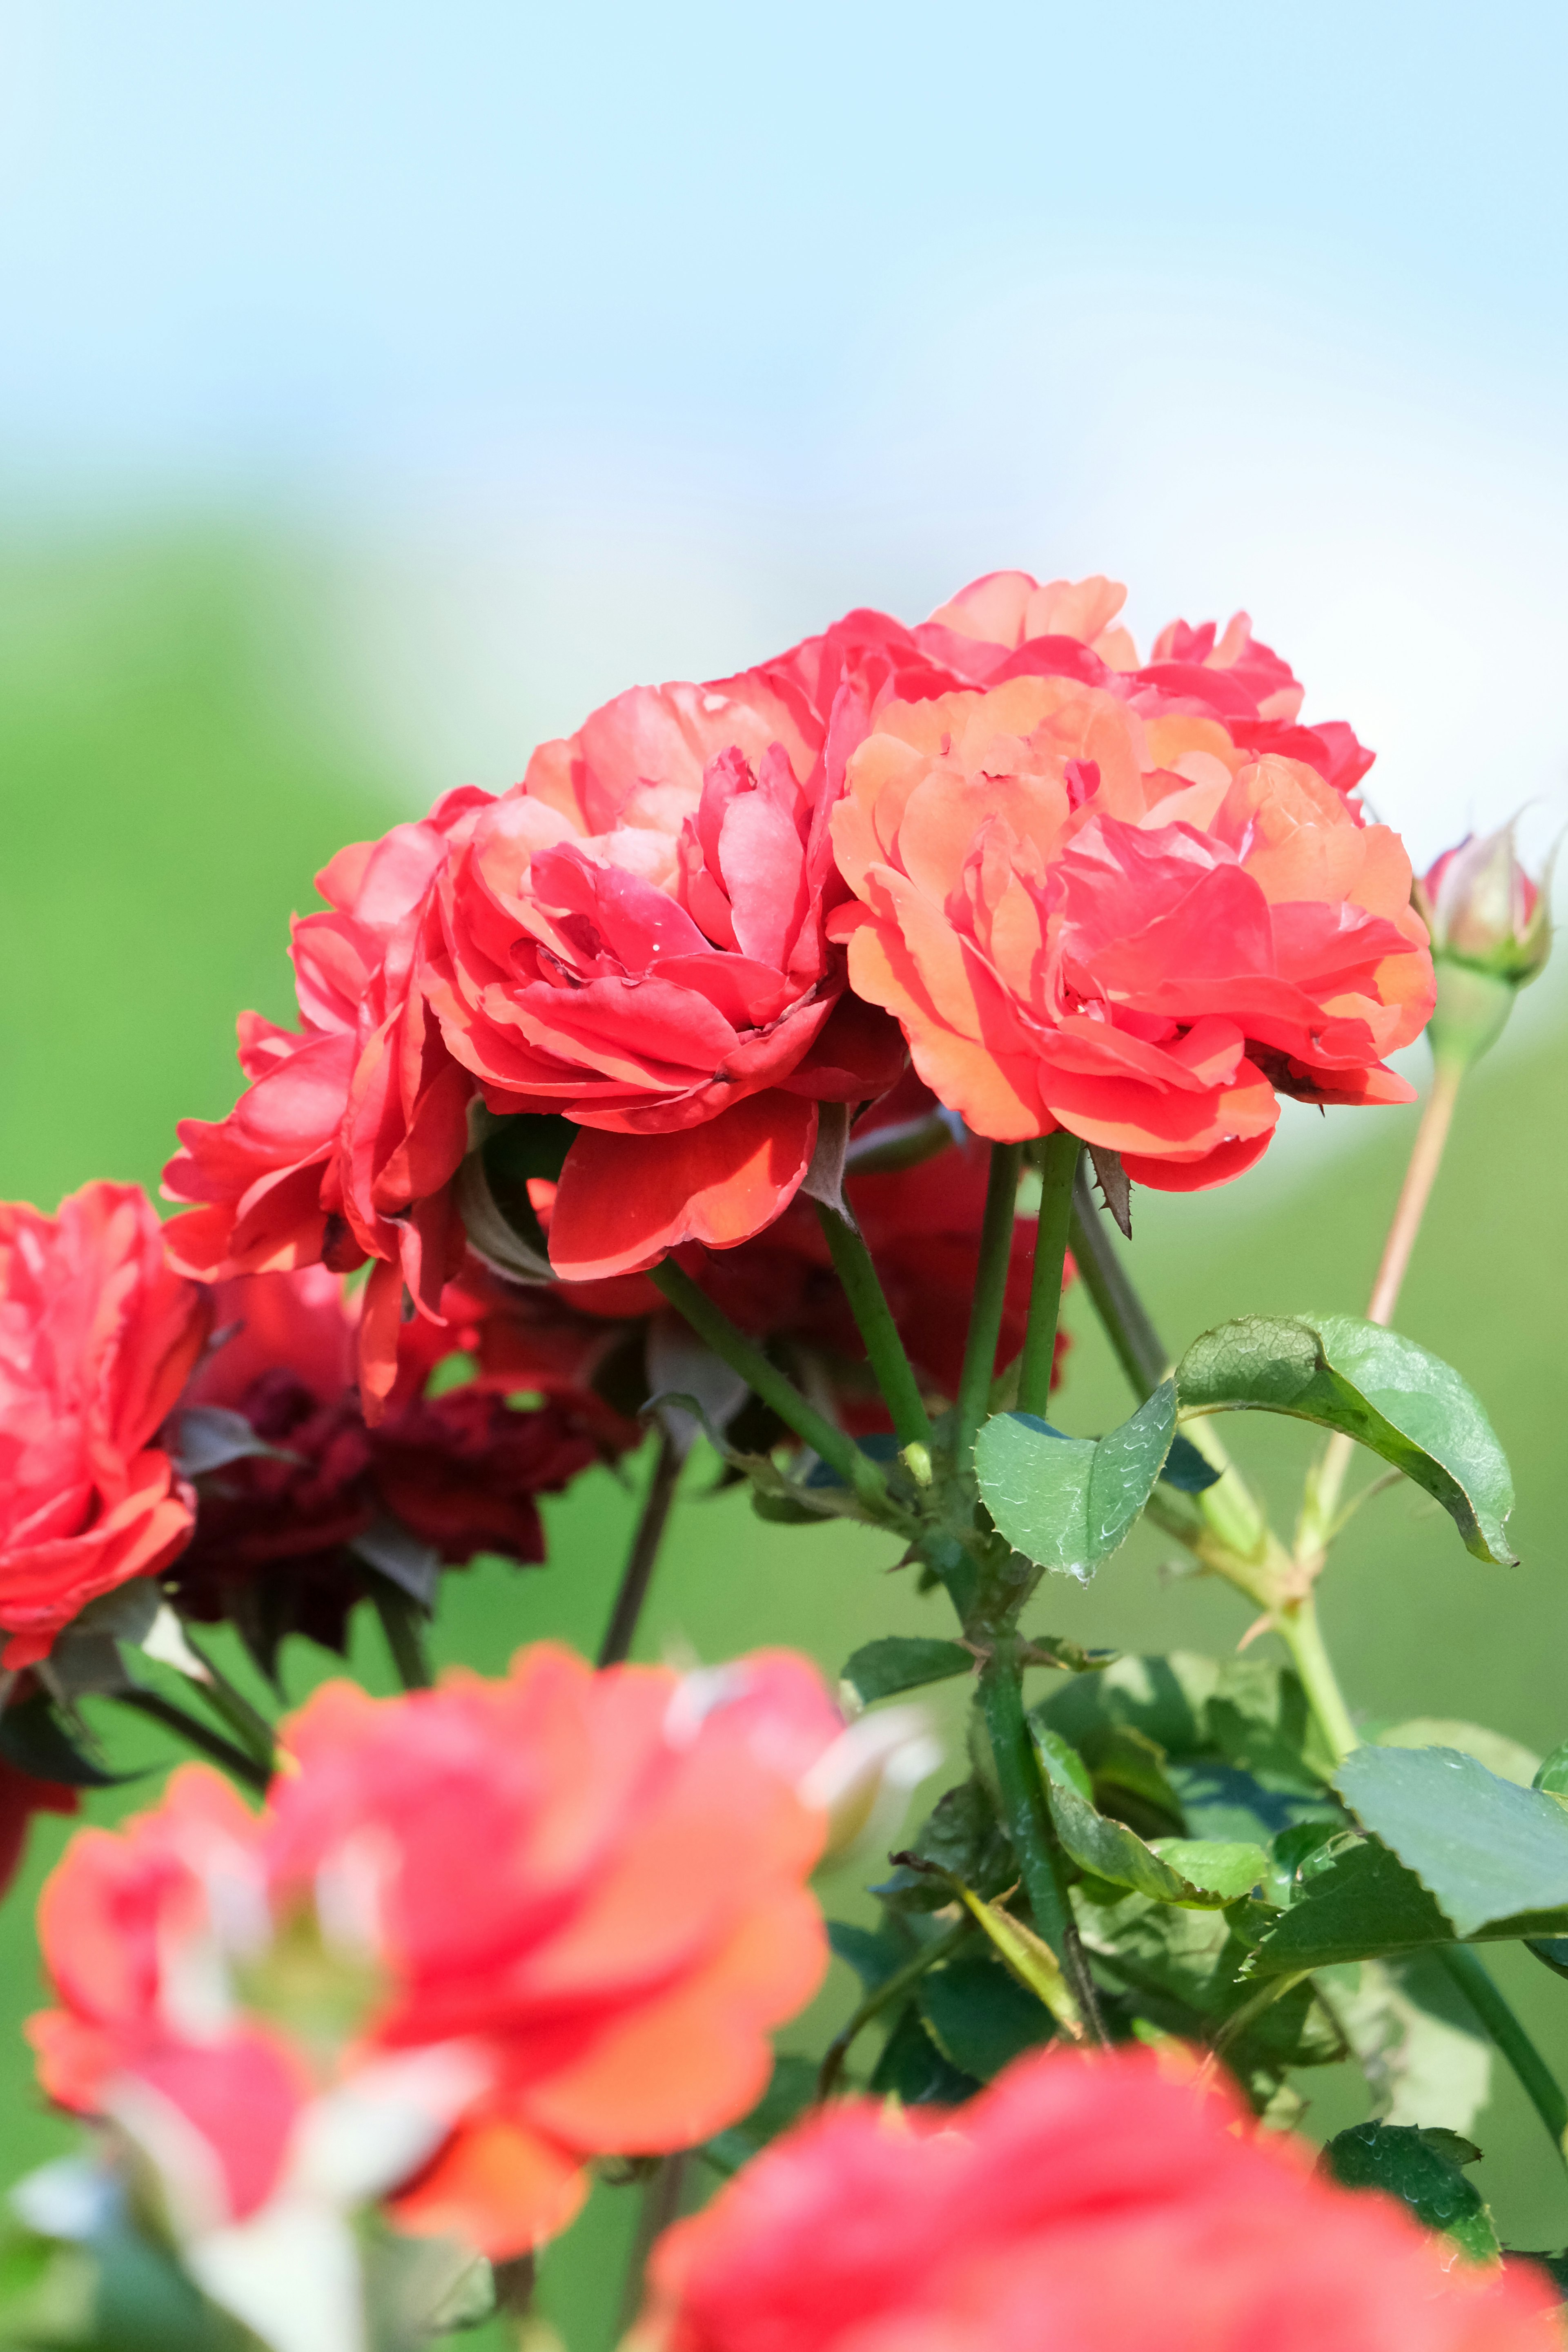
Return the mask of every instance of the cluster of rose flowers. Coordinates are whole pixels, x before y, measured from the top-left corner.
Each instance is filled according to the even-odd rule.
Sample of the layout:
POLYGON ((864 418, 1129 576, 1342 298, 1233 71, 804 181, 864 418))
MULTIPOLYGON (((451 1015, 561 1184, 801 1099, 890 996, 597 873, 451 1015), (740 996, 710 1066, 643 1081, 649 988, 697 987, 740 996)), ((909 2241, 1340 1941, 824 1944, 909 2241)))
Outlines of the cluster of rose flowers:
MULTIPOLYGON (((889 1425, 811 1202, 846 1208, 867 1241, 919 1388, 935 1404, 957 1387, 993 1143, 1069 1132, 1120 1179, 1179 1192, 1229 1181, 1266 1150, 1284 1097, 1354 1105, 1410 1099, 1385 1060, 1423 1029, 1434 975, 1405 848, 1356 796, 1371 758, 1344 723, 1301 724, 1300 685, 1248 625, 1168 628, 1140 663, 1113 584, 998 573, 913 628, 865 611, 737 677, 629 691, 535 755, 511 792, 453 792, 427 817, 334 857, 292 937, 299 1025, 241 1019, 246 1093, 225 1119, 185 1122, 164 1190, 183 1210, 167 1225, 134 1187, 93 1182, 47 1215, 0 1206, 0 1623, 6 1701, 59 1696, 64 1637, 103 1596, 149 1579, 189 1623, 231 1621, 267 1672, 292 1633, 341 1650, 352 1606, 387 1580, 428 1609, 442 1572, 482 1553, 543 1560, 538 1498, 640 1445, 648 1396, 682 1388, 682 1327, 652 1276, 672 1261, 857 1437, 889 1425)), ((79 1832, 44 1895, 39 1935, 57 2003, 32 2028, 45 2092, 99 2124, 110 2161, 145 2179, 196 2283, 273 2342, 278 2270, 302 2248, 329 2342, 357 2341, 343 2251, 363 2210, 510 2261, 569 2223, 594 2159, 687 2149, 748 2113, 768 2079, 770 2033, 815 1995, 827 1951, 810 1874, 863 1817, 892 1752, 800 1659, 768 1652, 704 1673, 585 1664, 541 1645, 497 1682, 463 1675, 386 1702, 334 1682, 288 1724, 262 1812, 198 1765, 120 1832, 79 1832)), ((685 2352, 962 2352, 985 2344, 1480 2347, 1548 2344, 1550 2293, 1529 2273, 1449 2271, 1395 2209, 1328 2187, 1210 2081, 1128 2052, 1023 2060, 958 2118, 831 2100, 655 2251, 642 2341, 685 2352)), ((27 1813, 75 1797, 5 1759, 0 1714, 0 1875, 15 1867, 27 1813)), ((1015 1226, 997 1362, 1023 1344, 1034 1235, 1015 1226)))

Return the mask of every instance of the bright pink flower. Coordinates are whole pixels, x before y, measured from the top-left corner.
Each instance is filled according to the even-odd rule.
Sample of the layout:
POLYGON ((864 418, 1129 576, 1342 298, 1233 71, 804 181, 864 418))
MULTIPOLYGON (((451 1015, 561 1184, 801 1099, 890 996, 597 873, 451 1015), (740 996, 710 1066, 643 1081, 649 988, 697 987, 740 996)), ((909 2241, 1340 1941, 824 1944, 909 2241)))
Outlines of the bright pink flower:
POLYGON ((441 944, 431 950, 429 993, 451 1053, 473 1073, 493 1111, 562 1112, 581 1128, 562 1168, 550 1235, 552 1260, 563 1276, 580 1281, 641 1270, 688 1240, 727 1248, 769 1224, 798 1190, 816 1146, 819 1102, 864 1101, 894 1082, 904 1060, 892 1024, 845 992, 842 956, 826 940, 825 917, 843 892, 831 861, 821 720, 806 698, 754 673, 708 685, 633 689, 594 714, 575 737, 537 751, 522 784, 489 807, 455 854, 440 887, 441 944))
POLYGON ((769 2029, 810 2000, 826 1964, 821 1920, 805 1883, 828 1834, 826 1802, 800 1790, 842 1727, 821 1679, 804 1660, 770 1653, 704 1675, 629 1666, 597 1675, 565 1651, 544 1644, 521 1654, 502 1683, 454 1675, 438 1690, 381 1702, 343 1683, 319 1689, 287 1730, 293 1763, 257 1819, 204 1767, 178 1772, 159 1810, 121 1830, 78 1836, 45 1891, 39 1936, 59 2005, 29 2027, 46 2089, 81 2112, 123 2111, 128 2082, 175 2096, 255 2206, 279 2179, 291 2129, 289 2097, 271 2099, 265 2132, 224 2077, 272 2035, 232 2003, 234 1963, 263 1987, 276 1954, 281 1989, 299 1986, 288 1958, 319 1937, 324 1996, 312 2049, 285 2047, 280 2063, 319 2092, 420 2052, 463 2063, 467 2091, 394 2200, 404 2226, 462 2235, 496 2255, 514 2253, 563 2225, 581 2200, 583 2163, 593 2154, 653 2152, 690 2145, 747 2110, 768 2078, 769 2029))
MULTIPOLYGON (((297 1629, 334 1650, 345 1648, 347 1613, 366 1591, 367 1557, 409 1554, 425 1546, 430 1566, 461 1567, 482 1550, 529 1564, 546 1558, 537 1496, 559 1490, 604 1452, 603 1416, 593 1399, 566 1396, 538 1407, 514 1410, 492 1386, 459 1385, 427 1399, 423 1378, 466 1336, 451 1326, 420 1325, 442 1341, 442 1350, 415 1350, 379 1424, 368 1427, 354 1379, 354 1318, 340 1278, 319 1266, 242 1277, 214 1286, 216 1326, 227 1335, 200 1367, 181 1402, 186 1406, 237 1412, 272 1453, 228 1460, 202 1479, 196 1534, 179 1568, 181 1609, 200 1620, 233 1619, 268 1667, 283 1633, 297 1629)), ((443 1315, 462 1316, 473 1302, 444 1294, 443 1315)))
POLYGON ((1092 2059, 1059 2053, 1017 2062, 988 2093, 951 2116, 915 2112, 895 2118, 868 2101, 831 2106, 767 2150, 701 2214, 667 2232, 652 2258, 650 2311, 636 2341, 669 2352, 1547 2352, 1557 2341, 1554 2296, 1545 2277, 1477 2270, 1439 2249, 1390 2200, 1334 2188, 1312 2173, 1301 2144, 1259 2131, 1228 2090, 1203 2094, 1166 2078, 1150 2053, 1124 2052, 1092 2059))
POLYGON ((170 1225, 170 1254, 181 1268, 209 1281, 323 1263, 342 1273, 373 1259, 361 1321, 361 1380, 372 1414, 392 1385, 404 1286, 425 1315, 438 1316, 441 1290, 462 1259, 463 1232, 448 1188, 466 1147, 466 1109, 474 1084, 448 1055, 428 1017, 420 982, 427 899, 452 838, 467 827, 488 796, 466 789, 448 794, 424 821, 342 850, 316 879, 330 910, 295 920, 293 950, 302 1029, 287 1032, 248 1013, 239 1023, 241 1065, 252 1084, 226 1119, 181 1123, 182 1150, 163 1171, 168 1197, 198 1204, 170 1225))
POLYGON ((155 1440, 203 1342, 211 1313, 205 1293, 168 1267, 157 1213, 139 1188, 98 1182, 67 1198, 52 1220, 26 1204, 0 1203, 0 1628, 9 1634, 3 1664, 16 1669, 47 1655, 54 1637, 89 1601, 135 1577, 152 1575, 170 1562, 188 1540, 193 1521, 190 1498, 155 1440))

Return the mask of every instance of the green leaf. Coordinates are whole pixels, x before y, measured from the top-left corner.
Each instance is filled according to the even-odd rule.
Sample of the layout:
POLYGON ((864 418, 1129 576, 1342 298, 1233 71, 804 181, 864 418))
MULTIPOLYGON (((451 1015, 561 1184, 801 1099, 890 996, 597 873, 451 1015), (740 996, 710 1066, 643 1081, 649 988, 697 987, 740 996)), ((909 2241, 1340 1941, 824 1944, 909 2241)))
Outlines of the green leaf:
POLYGON ((872 1641, 855 1651, 841 1670, 841 1679, 849 1684, 865 1705, 897 1693, 975 1671, 975 1654, 957 1643, 932 1638, 890 1636, 872 1641))
POLYGON ((1075 1996, 1068 1984, 1056 1955, 1040 1937, 997 1903, 985 1900, 960 1881, 949 1880, 950 1890, 965 1904, 1006 1966, 1027 1990, 1033 1994, 1072 2039, 1081 2042, 1084 2036, 1083 2020, 1075 1996))
POLYGON ((1323 2148, 1321 2164, 1329 2176, 1349 2189, 1375 2189, 1401 2200, 1423 2227, 1449 2236, 1473 2262, 1495 2262, 1500 2252, 1499 2241, 1488 2208, 1475 2186, 1466 2179, 1459 2166, 1475 2160, 1480 2151, 1451 2131, 1367 2121, 1340 2133, 1323 2148))
MULTIPOLYGON (((998 1894, 1018 1876, 1010 1844, 998 1822, 992 1798, 977 1780, 970 1780, 946 1791, 919 1830, 908 1850, 922 1862, 963 1881, 987 1896, 998 1894)), ((899 1864, 889 1878, 870 1890, 902 1913, 929 1911, 943 1908, 952 1896, 940 1876, 899 1864)))
POLYGON ((1078 1751, 1048 1725, 1031 1720, 1030 1727, 1031 1736, 1049 1779, 1073 1790, 1087 1801, 1092 1803, 1093 1787, 1090 1770, 1078 1751))
POLYGON ((1474 1759, 1448 1747, 1415 1749, 1363 1747, 1346 1759, 1335 1785, 1362 1823, 1424 1884, 1460 1937, 1473 1937, 1501 1923, 1568 1909, 1568 1809, 1556 1797, 1502 1780, 1474 1759))
POLYGON ((885 1926, 875 1930, 852 1922, 831 1920, 825 1924, 831 1950, 854 1971, 868 1994, 873 1991, 915 1956, 915 1947, 909 1933, 896 1931, 885 1926))
POLYGON ((1123 1823, 1098 1812, 1072 1786, 1057 1778, 1043 1749, 1048 1776, 1047 1791, 1057 1835, 1069 1856, 1095 1878, 1131 1889, 1158 1902, 1209 1908, 1231 1901, 1266 1875, 1267 1857, 1256 1847, 1199 1845, 1196 1850, 1207 1855, 1220 1853, 1229 1856, 1228 1875, 1235 1876, 1239 1856, 1247 1855, 1251 1868, 1243 1884, 1222 1893, 1186 1876, 1123 1823))
POLYGON ((74 1787, 109 1787, 144 1776, 141 1773, 119 1774, 101 1769, 82 1753, 66 1731, 47 1696, 39 1693, 7 1706, 0 1716, 0 1758, 18 1770, 37 1779, 74 1787))
POLYGON ((1252 1954, 1247 1966, 1253 1975, 1291 1974, 1337 1963, 1403 1953, 1454 1940, 1452 1926, 1421 1881, 1375 1840, 1351 1841, 1324 1858, 1252 1954))
POLYGON ((1099 1440, 1064 1437, 1031 1414, 998 1414, 985 1424, 975 1444, 975 1465, 982 1497, 998 1528, 1014 1549, 1040 1567, 1086 1576, 1123 1544, 1146 1503, 1167 1456, 1175 1432, 1176 1391, 1167 1380, 1126 1423, 1099 1440))
MULTIPOLYGON (((1568 1795, 1568 1740, 1553 1749, 1542 1762, 1533 1775, 1531 1785, 1553 1795, 1568 1795)), ((1451 1744, 1462 1745, 1462 1741, 1451 1744)))
POLYGON ((1366 2079, 1375 2116, 1386 2122, 1430 2126, 1442 2123, 1468 2131, 1490 2096, 1492 2044, 1437 1952, 1427 1951, 1386 1963, 1372 1960, 1361 1963, 1354 1990, 1336 1983, 1333 1994, 1334 2011, 1366 2079))
POLYGON ((1366 1732, 1364 1738, 1376 1746, 1406 1748, 1448 1748, 1476 1759, 1494 1774, 1521 1787, 1543 1786, 1539 1773, 1544 1769, 1535 1752, 1505 1735, 1459 1719, 1423 1717, 1412 1719, 1366 1732))
POLYGON ((963 1952, 923 1979, 918 2000, 925 2024, 942 2053, 959 2070, 986 2083, 1025 2051, 1043 2044, 1054 2036, 1054 2021, 1040 2000, 1023 1986, 1000 1959, 984 1952, 963 1952))
POLYGON ((870 2088, 878 2095, 896 2096, 904 2106, 960 2105, 983 2087, 977 2079, 955 2067, 944 2057, 925 2028, 915 2003, 909 2002, 901 2012, 872 2074, 870 2088))
POLYGON ((737 2171, 815 2103, 819 2070, 816 2062, 796 2053, 777 2056, 770 2081, 760 2101, 746 2116, 705 2143, 700 2152, 716 2169, 727 2177, 737 2171))
POLYGON ((1408 1476, 1448 1510, 1472 1555, 1500 1565, 1515 1564, 1503 1530, 1515 1499, 1508 1464, 1481 1405, 1457 1372, 1409 1339, 1357 1318, 1336 1316, 1313 1318, 1245 1317, 1203 1335, 1188 1351, 1175 1375, 1183 1414, 1249 1408, 1289 1414, 1350 1435, 1408 1476))
POLYGON ((1150 1850, 1182 1878, 1223 1906, 1248 1895, 1267 1877, 1270 1859, 1259 1845, 1242 1842, 1193 1840, 1172 1837, 1154 1841, 1150 1850))

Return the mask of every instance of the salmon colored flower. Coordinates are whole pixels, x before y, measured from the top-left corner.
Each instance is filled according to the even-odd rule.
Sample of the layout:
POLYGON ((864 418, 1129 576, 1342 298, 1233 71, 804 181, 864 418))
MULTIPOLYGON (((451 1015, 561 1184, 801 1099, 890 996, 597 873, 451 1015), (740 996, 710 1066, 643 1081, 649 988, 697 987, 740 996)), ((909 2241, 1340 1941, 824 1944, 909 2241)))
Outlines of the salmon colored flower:
MULTIPOLYGON (((1004 571, 976 581, 911 634, 924 655, 948 667, 956 684, 992 685, 1020 675, 1072 677, 1084 685, 1108 688, 1145 716, 1205 713, 1222 721, 1236 746, 1257 754, 1270 752, 1303 762, 1343 793, 1352 793, 1374 761, 1343 721, 1299 723, 1303 690, 1284 659, 1252 636, 1249 615, 1237 612, 1221 634, 1216 624, 1173 623, 1159 634, 1147 664, 1140 664, 1133 638, 1118 619, 1126 593, 1122 584, 1099 576, 1039 584, 1029 573, 1004 571)), ((895 690, 904 699, 918 698, 901 684, 895 690)))
MULTIPOLYGON (((823 1684, 805 1660, 771 1653, 702 1676, 631 1666, 597 1675, 566 1651, 544 1644, 521 1654, 502 1683, 454 1675, 434 1691, 379 1702, 345 1683, 325 1685, 286 1729, 294 1769, 278 1778, 258 1819, 204 1767, 184 1767, 157 1811, 120 1831, 78 1836, 47 1887, 39 1916, 43 1951, 59 2005, 30 2026, 46 2090, 84 2112, 122 2111, 127 2081, 162 2090, 199 2072, 200 2053, 279 2039, 300 2084, 322 2095, 393 2061, 425 2055, 460 2072, 464 2095, 402 2179, 384 2183, 402 2226, 464 2237, 495 2255, 513 2254, 562 2226, 581 2200, 583 2164, 595 2154, 654 2152, 689 2145, 747 2112, 769 2073, 768 2030, 810 1999, 826 1965, 822 1922, 805 1884, 828 1835, 827 1799, 800 1786, 843 1728, 823 1684), (249 1987, 272 2026, 237 2003, 249 1987)), ((286 2098, 265 2161, 246 2106, 205 2093, 199 2127, 225 2168, 251 2167, 250 2210, 282 2177, 292 2126, 286 2098)))
POLYGON ((1425 2235, 1395 2201, 1332 2186, 1310 2171, 1310 2152, 1279 2134, 1260 2134, 1228 2089, 1203 2094, 1165 2077, 1152 2053, 1127 2051, 1090 2059, 1064 2053, 1023 2059, 952 2118, 916 2110, 895 2118, 868 2101, 834 2105, 767 2149, 699 2215, 667 2232, 652 2257, 650 2308, 634 2341, 649 2352, 1546 2352, 1556 2343, 1555 2298, 1544 2275, 1473 2268, 1425 2235))
POLYGON ((25 1204, 0 1203, 0 1627, 8 1636, 2 1663, 14 1669, 47 1656, 55 1636, 95 1597, 165 1567, 188 1542, 193 1522, 190 1496, 156 1439, 206 1335, 211 1305, 202 1289, 166 1265, 157 1213, 139 1188, 96 1181, 66 1199, 53 1219, 25 1204))
POLYGON ((469 789, 448 794, 424 821, 342 850, 316 878, 330 910, 295 920, 292 947, 302 1027, 289 1032, 248 1013, 239 1022, 240 1061, 251 1086, 223 1121, 184 1120, 179 1130, 183 1148, 163 1171, 166 1196, 196 1205, 169 1226, 169 1247, 175 1265, 208 1282, 324 1263, 340 1273, 373 1260, 361 1320, 361 1374, 369 1410, 377 1412, 395 1378, 396 1339, 405 1288, 424 1315, 438 1316, 441 1289, 462 1260, 463 1233, 448 1187, 466 1148, 466 1109, 474 1084, 450 1058, 428 1017, 420 984, 423 931, 431 888, 452 837, 469 824, 489 796, 469 789))
POLYGON ((488 807, 453 856, 439 889, 441 943, 431 950, 427 992, 452 1055, 474 1076, 493 1112, 562 1112, 581 1129, 562 1166, 550 1234, 551 1261, 565 1278, 583 1281, 641 1270, 685 1241, 728 1248, 769 1224, 798 1191, 816 1148, 819 1103, 865 1101, 896 1080, 904 1057, 894 1025, 845 992, 843 957, 826 938, 825 917, 844 891, 832 865, 821 719, 806 697, 755 673, 713 684, 633 689, 594 714, 575 737, 538 750, 521 785, 488 807))
POLYGON ((353 1314, 340 1278, 316 1265, 294 1273, 250 1276, 214 1286, 214 1313, 223 1342, 202 1363, 181 1400, 183 1409, 235 1414, 262 1450, 235 1453, 201 1477, 197 1532, 178 1570, 181 1612, 207 1622, 232 1618, 269 1672, 281 1638, 296 1629, 335 1651, 346 1647, 348 1615, 378 1565, 430 1606, 440 1568, 463 1566, 481 1551, 535 1564, 547 1556, 537 1496, 559 1490, 606 1451, 598 1401, 567 1396, 538 1406, 513 1409, 503 1395, 470 1381, 427 1398, 424 1379, 465 1337, 451 1324, 471 1303, 443 1294, 444 1326, 418 1324, 442 1345, 411 1349, 382 1421, 368 1427, 354 1379, 353 1314))
POLYGON ((1058 676, 1018 676, 993 688, 885 706, 847 763, 846 793, 831 819, 837 860, 859 903, 835 910, 829 929, 848 942, 852 986, 901 1019, 921 1078, 978 1134, 1009 1140, 1065 1129, 1120 1154, 1134 1179, 1180 1191, 1226 1181, 1260 1156, 1278 1118, 1277 1091, 1320 1102, 1404 1101, 1411 1092, 1382 1059, 1418 1034, 1433 1000, 1425 929, 1409 908, 1410 865, 1396 835, 1366 825, 1313 767, 1272 752, 1255 759, 1218 718, 1182 709, 1146 716, 1108 688, 1058 676))

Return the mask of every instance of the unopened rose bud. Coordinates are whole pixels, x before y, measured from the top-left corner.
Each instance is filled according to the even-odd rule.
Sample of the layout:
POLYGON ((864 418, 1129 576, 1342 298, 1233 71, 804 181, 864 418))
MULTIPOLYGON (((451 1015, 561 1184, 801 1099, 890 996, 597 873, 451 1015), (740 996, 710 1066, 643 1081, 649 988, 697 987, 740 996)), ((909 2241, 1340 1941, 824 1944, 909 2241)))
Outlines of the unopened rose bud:
POLYGON ((1435 1059, 1463 1069, 1477 1060, 1496 1042, 1509 1018, 1516 994, 1542 971, 1551 952, 1550 859, 1539 883, 1530 877, 1518 858, 1514 819, 1491 835, 1470 837, 1441 856, 1415 888, 1416 903, 1429 929, 1438 992, 1427 1033, 1435 1059))
POLYGON ((821 1861, 837 1864, 874 1844, 878 1837, 895 1827, 911 1790, 938 1767, 943 1754, 924 1708, 905 1705, 863 1715, 850 1724, 818 1758, 798 1785, 803 1801, 826 1811, 830 1826, 821 1861))

